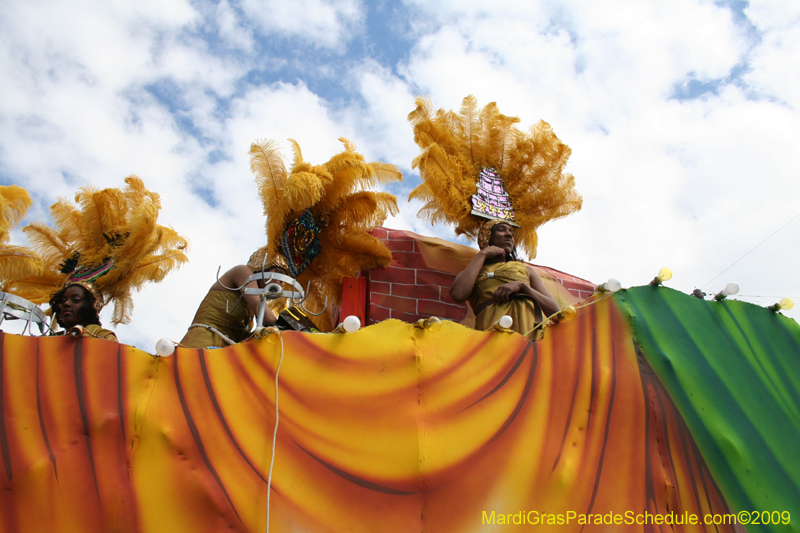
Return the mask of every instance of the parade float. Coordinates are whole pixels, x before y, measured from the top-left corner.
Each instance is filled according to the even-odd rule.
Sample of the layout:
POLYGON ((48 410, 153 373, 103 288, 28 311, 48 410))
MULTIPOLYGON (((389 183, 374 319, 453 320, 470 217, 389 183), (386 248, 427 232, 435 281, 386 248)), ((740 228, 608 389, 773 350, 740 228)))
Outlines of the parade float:
MULTIPOLYGON (((4 298, 2 317, 27 320, 34 335, 0 334, 0 486, 0 530, 10 532, 337 531, 576 531, 797 531, 800 518, 800 327, 774 309, 724 299, 704 300, 664 287, 670 273, 664 270, 648 285, 622 288, 613 280, 598 285, 546 266, 532 267, 562 310, 540 323, 536 342, 500 323, 477 331, 472 306, 452 300, 448 289, 479 251, 464 245, 368 223, 369 236, 356 238, 386 259, 346 275, 355 262, 333 271, 315 297, 308 283, 287 291, 308 291, 301 306, 284 308, 318 310, 324 293, 339 311, 322 319, 309 315, 326 333, 259 328, 250 340, 217 349, 188 349, 166 340, 151 354, 127 345, 82 335, 38 336, 48 321, 41 312, 4 298)), ((297 156, 291 177, 323 183, 331 168, 313 167, 297 156)), ((314 209, 325 195, 285 212, 292 221, 307 211, 330 226, 314 209)), ((286 231, 286 225, 268 226, 268 243, 286 231)), ((279 199, 264 192, 264 179, 259 186, 266 204, 279 199)), ((305 234, 311 243, 325 228, 305 234)))

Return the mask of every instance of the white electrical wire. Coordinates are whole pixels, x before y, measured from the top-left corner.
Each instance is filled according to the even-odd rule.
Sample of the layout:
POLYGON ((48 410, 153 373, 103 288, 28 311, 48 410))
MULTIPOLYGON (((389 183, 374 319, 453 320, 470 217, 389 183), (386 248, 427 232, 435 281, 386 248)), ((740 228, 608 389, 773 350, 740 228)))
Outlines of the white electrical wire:
POLYGON ((266 532, 269 533, 270 509, 271 483, 275 456, 275 451, 277 434, 279 419, 278 392, 278 381, 280 369, 284 355, 284 344, 282 336, 280 336, 281 351, 279 361, 276 369, 275 382, 275 422, 272 445, 272 451, 268 477, 268 488, 266 523, 266 532))
POLYGON ((715 277, 700 288, 701 290, 725 273, 755 250, 780 231, 785 227, 795 220, 796 218, 800 217, 800 212, 790 220, 758 244, 715 277))

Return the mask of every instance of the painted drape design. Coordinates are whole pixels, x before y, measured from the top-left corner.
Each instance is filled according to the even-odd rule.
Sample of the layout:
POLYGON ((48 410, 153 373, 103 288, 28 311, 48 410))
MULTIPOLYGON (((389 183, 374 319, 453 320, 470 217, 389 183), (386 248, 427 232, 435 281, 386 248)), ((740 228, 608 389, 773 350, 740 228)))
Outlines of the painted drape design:
MULTIPOLYGON (((158 360, 134 348, 96 339, 2 337, 1 375, 0 472, 0 530, 9 532, 64 531, 265 531, 267 483, 274 420, 274 374, 283 350, 279 395, 280 417, 271 495, 270 531, 503 531, 501 517, 533 519, 540 513, 724 513, 728 509, 699 449, 658 377, 632 341, 628 320, 611 298, 582 310, 576 319, 549 329, 543 341, 533 344, 517 334, 476 332, 450 322, 434 333, 393 319, 348 335, 284 333, 282 342, 255 341, 217 350, 178 349, 173 357, 158 360)), ((557 531, 656 531, 657 525, 581 525, 575 517, 569 525, 550 526, 557 531)), ((728 526, 674 526, 678 531, 732 531, 728 526)))

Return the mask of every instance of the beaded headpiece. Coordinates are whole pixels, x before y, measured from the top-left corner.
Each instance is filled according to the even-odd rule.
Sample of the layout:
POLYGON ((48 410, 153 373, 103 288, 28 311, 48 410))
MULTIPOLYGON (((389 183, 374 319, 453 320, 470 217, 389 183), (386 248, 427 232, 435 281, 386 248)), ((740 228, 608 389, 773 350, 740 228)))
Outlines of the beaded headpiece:
POLYGON ((289 268, 285 259, 282 255, 278 254, 269 259, 265 260, 267 250, 267 246, 263 246, 253 253, 248 261, 246 266, 253 272, 256 273, 264 271, 264 272, 274 268, 280 268, 287 274, 289 274, 289 268))
POLYGON ((296 278, 302 273, 321 252, 319 237, 321 229, 315 220, 311 210, 307 209, 303 214, 291 221, 288 225, 281 238, 281 247, 287 262, 290 274, 296 278))
POLYGON ((512 226, 518 227, 515 221, 515 213, 509 198, 508 194, 505 190, 502 179, 494 168, 483 168, 479 174, 476 193, 472 195, 471 199, 472 207, 471 214, 488 219, 499 219, 512 226))
POLYGON ((61 273, 69 274, 69 276, 63 285, 63 289, 75 285, 81 286, 92 294, 94 301, 93 306, 98 315, 106 303, 102 293, 95 283, 99 278, 111 271, 114 267, 114 262, 113 258, 109 258, 97 266, 90 265, 78 268, 69 261, 62 265, 61 273))
POLYGON ((492 229, 499 224, 509 224, 508 221, 500 219, 491 219, 485 221, 480 227, 477 238, 477 243, 481 251, 491 242, 492 229))
POLYGON ((525 133, 514 126, 520 119, 502 115, 494 102, 479 110, 474 96, 467 96, 458 113, 441 109, 434 111, 430 102, 420 97, 416 100, 417 108, 408 115, 413 126, 415 141, 422 150, 412 163, 412 167, 420 170, 422 183, 410 193, 409 199, 420 199, 424 204, 418 215, 432 223, 442 222, 454 225, 457 234, 480 240, 480 232, 485 219, 498 219, 518 228, 515 232, 515 241, 532 259, 536 254, 538 227, 547 222, 573 213, 581 209, 582 199, 574 187, 574 177, 562 172, 572 151, 556 137, 547 122, 541 121, 525 133))

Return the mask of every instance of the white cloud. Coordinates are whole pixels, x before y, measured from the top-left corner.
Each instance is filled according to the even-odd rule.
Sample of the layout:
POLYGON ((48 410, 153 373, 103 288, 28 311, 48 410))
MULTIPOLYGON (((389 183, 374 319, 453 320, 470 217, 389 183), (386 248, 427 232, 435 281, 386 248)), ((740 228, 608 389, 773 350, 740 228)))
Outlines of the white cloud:
POLYGON ((227 0, 221 0, 215 9, 216 12, 214 18, 218 26, 220 36, 230 47, 247 51, 253 50, 254 42, 252 32, 240 21, 236 11, 232 8, 227 0))
POLYGON ((744 77, 748 84, 762 97, 776 99, 791 107, 796 112, 800 107, 800 37, 797 30, 800 20, 800 6, 796 3, 787 3, 767 1, 756 1, 750 3, 745 12, 760 33, 760 41, 753 51, 749 70, 744 77))
POLYGON ((265 34, 277 34, 287 38, 294 38, 317 47, 339 50, 353 37, 352 33, 357 29, 363 18, 360 1, 354 0, 298 0, 290 2, 279 0, 242 0, 242 8, 249 17, 257 23, 265 34))

